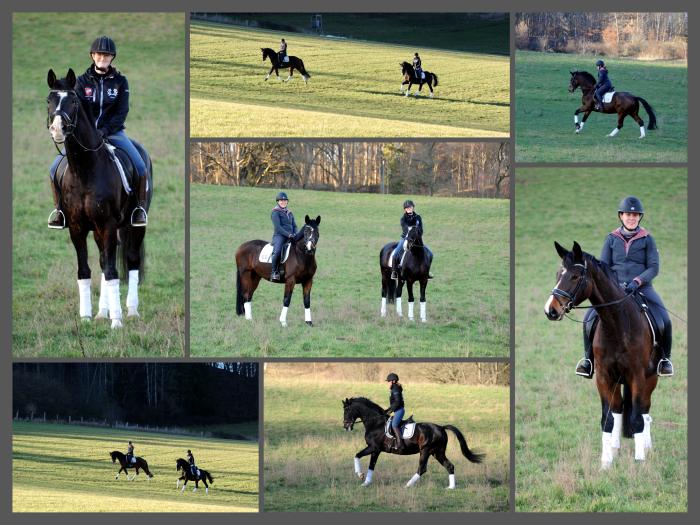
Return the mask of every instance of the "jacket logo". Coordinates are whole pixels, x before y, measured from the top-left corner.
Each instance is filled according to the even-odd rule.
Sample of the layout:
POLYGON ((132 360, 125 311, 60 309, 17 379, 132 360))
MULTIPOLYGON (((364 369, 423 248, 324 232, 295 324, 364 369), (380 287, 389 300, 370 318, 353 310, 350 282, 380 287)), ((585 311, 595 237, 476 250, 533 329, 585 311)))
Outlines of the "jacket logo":
POLYGON ((118 89, 116 88, 108 88, 107 93, 110 98, 114 98, 116 97, 118 93, 118 89))
POLYGON ((91 87, 85 87, 84 90, 85 97, 92 97, 93 95, 93 88, 91 87))

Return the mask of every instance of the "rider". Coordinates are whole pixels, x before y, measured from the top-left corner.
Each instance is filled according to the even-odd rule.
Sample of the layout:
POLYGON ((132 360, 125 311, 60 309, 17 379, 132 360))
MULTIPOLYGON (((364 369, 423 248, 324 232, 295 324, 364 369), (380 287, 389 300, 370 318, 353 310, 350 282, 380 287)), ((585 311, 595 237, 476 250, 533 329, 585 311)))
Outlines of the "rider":
POLYGON ((396 440, 397 445, 396 447, 399 451, 403 449, 404 445, 400 428, 400 424, 405 412, 402 392, 403 388, 399 382, 399 378, 397 374, 392 372, 388 374, 386 381, 389 382, 390 396, 390 405, 385 412, 387 416, 393 411, 393 417, 391 423, 391 428, 396 440))
MULTIPOLYGON (((404 250, 403 251, 404 240, 407 235, 409 227, 416 227, 421 235, 423 234, 423 221, 421 216, 414 212, 415 205, 413 201, 409 199, 403 203, 404 213, 400 220, 400 224, 402 228, 402 232, 401 239, 392 253, 392 268, 391 279, 398 279, 400 273, 404 250)), ((426 245, 425 247, 432 258, 432 253, 426 245)), ((429 279, 433 278, 432 274, 429 274, 429 279)))
POLYGON ((284 38, 282 38, 280 42, 280 46, 278 54, 279 63, 282 64, 284 63, 284 59, 287 55, 287 44, 284 38))
POLYGON ((413 65, 415 76, 418 80, 420 80, 422 76, 422 64, 421 59, 417 51, 414 55, 413 61, 413 65))
MULTIPOLYGON (((663 324, 663 333, 658 343, 662 356, 657 368, 657 375, 662 376, 672 376, 674 372, 671 360, 672 332, 671 321, 661 299, 652 286, 652 281, 659 272, 659 257, 655 242, 649 231, 640 226, 644 211, 641 201, 632 195, 621 200, 617 214, 622 225, 607 236, 601 252, 601 260, 613 269, 627 293, 640 292, 644 297, 657 323, 663 324)), ((589 309, 584 318, 584 343, 585 357, 577 363, 576 374, 588 378, 592 377, 594 370, 592 348, 593 335, 598 321, 596 309, 589 309)))
POLYGON ((127 451, 126 456, 126 461, 127 465, 131 464, 133 460, 134 454, 134 446, 132 442, 133 441, 128 441, 127 451))
POLYGON ((190 449, 188 449, 187 452, 188 462, 189 460, 190 471, 193 477, 197 478, 197 468, 195 464, 195 459, 190 449))
POLYGON ((595 110, 600 111, 603 107, 602 96, 613 89, 612 84, 608 76, 608 70, 603 61, 599 59, 596 63, 596 66, 598 70, 598 81, 594 88, 595 110))
MULTIPOLYGON (((147 226, 147 214, 145 208, 147 201, 147 182, 145 162, 134 145, 124 131, 126 118, 129 111, 129 87, 127 78, 111 65, 117 54, 116 44, 109 36, 101 36, 94 40, 89 53, 93 63, 76 81, 75 90, 78 96, 91 107, 97 131, 101 138, 127 153, 138 175, 137 206, 131 214, 131 225, 141 227, 147 226)), ((50 169, 50 173, 54 195, 55 209, 49 217, 49 228, 60 229, 65 228, 65 220, 55 182, 56 172, 63 155, 58 155, 50 169)))
POLYGON ((273 249, 272 258, 272 268, 270 280, 274 282, 281 282, 281 277, 279 269, 280 259, 286 242, 294 242, 303 237, 303 231, 297 231, 297 227, 292 212, 288 208, 288 195, 284 192, 279 192, 276 197, 277 206, 272 210, 271 217, 274 229, 272 240, 273 249))

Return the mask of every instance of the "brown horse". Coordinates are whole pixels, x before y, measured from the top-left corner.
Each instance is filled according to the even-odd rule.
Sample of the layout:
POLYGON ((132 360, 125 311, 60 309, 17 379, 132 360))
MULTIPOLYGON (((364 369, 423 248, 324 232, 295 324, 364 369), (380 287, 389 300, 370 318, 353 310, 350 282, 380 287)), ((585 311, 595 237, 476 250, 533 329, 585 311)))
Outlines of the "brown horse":
POLYGON ((563 262, 557 274, 557 283, 544 307, 547 318, 553 321, 561 320, 570 311, 587 299, 597 311, 600 321, 593 340, 593 352, 596 365, 596 382, 602 405, 602 447, 601 464, 604 469, 609 468, 620 445, 620 436, 635 437, 635 460, 644 461, 647 449, 651 449, 650 416, 651 395, 656 386, 658 377, 656 372, 660 354, 656 348, 650 322, 633 296, 624 292, 611 268, 583 251, 576 241, 571 252, 555 242, 556 250, 563 262))
MULTIPOLYGON (((306 215, 303 230, 303 237, 297 241, 290 247, 288 259, 280 266, 284 268, 284 280, 285 288, 282 311, 279 320, 283 327, 287 326, 287 313, 294 287, 298 283, 302 285, 306 324, 312 327, 311 314, 311 290, 316 269, 315 250, 320 236, 318 227, 321 220, 320 215, 313 221, 306 215)), ((252 297, 261 279, 270 280, 271 268, 271 262, 261 262, 259 258, 260 252, 268 242, 261 240, 253 240, 243 243, 237 250, 235 256, 237 268, 236 283, 237 294, 236 307, 237 315, 245 315, 245 319, 252 320, 252 310, 251 305, 252 297)))
POLYGON ((623 122, 626 116, 630 116, 636 121, 640 128, 640 138, 646 137, 644 123, 639 114, 639 103, 641 102, 649 116, 649 130, 657 129, 656 116, 650 104, 644 99, 627 92, 615 92, 610 103, 602 103, 602 110, 595 110, 595 101, 594 96, 596 80, 590 73, 583 71, 570 72, 571 76, 568 91, 573 94, 579 87, 582 92, 582 104, 575 112, 574 116, 575 128, 576 133, 580 133, 589 115, 594 111, 610 114, 616 113, 618 117, 617 127, 607 136, 614 137, 623 126, 623 122), (583 111, 584 115, 580 123, 577 117, 583 111))

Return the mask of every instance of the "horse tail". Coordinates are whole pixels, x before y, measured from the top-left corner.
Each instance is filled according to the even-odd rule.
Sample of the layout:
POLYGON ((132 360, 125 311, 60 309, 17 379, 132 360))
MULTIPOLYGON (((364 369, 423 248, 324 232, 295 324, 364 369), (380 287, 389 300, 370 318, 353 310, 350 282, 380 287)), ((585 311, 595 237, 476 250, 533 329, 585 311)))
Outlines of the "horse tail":
POLYGON ((468 448, 467 443, 465 438, 458 428, 451 425, 446 425, 442 428, 453 431, 456 436, 459 442, 462 453, 470 462, 477 463, 481 463, 486 455, 475 453, 468 448))
POLYGON ((213 483, 214 480, 210 473, 207 471, 205 471, 205 474, 209 482, 209 483, 213 483))
POLYGON ((434 72, 433 75, 435 81, 433 85, 434 86, 438 86, 438 77, 434 72))
POLYGON ((118 237, 121 241, 118 247, 118 256, 121 260, 121 280, 124 281, 128 280, 129 266, 129 254, 139 242, 138 251, 139 267, 137 268, 139 273, 139 283, 143 282, 145 278, 145 260, 146 256, 145 245, 145 237, 137 238, 133 227, 125 227, 118 230, 118 237))
POLYGON ((388 279, 388 283, 387 288, 388 286, 387 295, 387 299, 389 303, 393 304, 395 303, 396 285, 396 281, 393 279, 388 279))
MULTIPOLYGON (((624 437, 628 438, 632 438, 633 434, 631 426, 632 400, 631 390, 626 384, 622 393, 623 403, 622 422, 623 426, 622 431, 624 437)), ((624 388, 621 385, 620 388, 624 388)))
POLYGON ((649 123, 647 129, 652 130, 657 129, 657 125, 656 116, 652 107, 644 98, 640 97, 636 97, 637 100, 642 103, 649 117, 649 123))
POLYGON ((242 291, 242 286, 240 274, 240 271, 237 267, 236 276, 236 312, 239 316, 244 314, 244 299, 242 291))

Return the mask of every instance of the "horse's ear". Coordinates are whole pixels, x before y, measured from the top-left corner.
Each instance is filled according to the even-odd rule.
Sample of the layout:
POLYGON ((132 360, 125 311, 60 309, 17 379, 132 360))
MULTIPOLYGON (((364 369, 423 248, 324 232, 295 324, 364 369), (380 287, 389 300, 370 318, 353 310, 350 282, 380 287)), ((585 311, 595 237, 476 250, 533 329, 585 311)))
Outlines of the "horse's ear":
POLYGON ((560 258, 564 259, 569 252, 562 246, 557 242, 555 240, 554 244, 558 254, 559 254, 560 258))
POLYGON ((575 73, 576 72, 570 71, 571 76, 573 77, 575 73))
POLYGON ((69 68, 68 72, 66 76, 66 80, 71 87, 75 86, 76 81, 76 77, 75 73, 72 68, 69 68))
POLYGON ((310 222, 310 218, 307 213, 307 215, 305 215, 305 224, 309 224, 310 222))
POLYGON ((578 242, 574 241, 573 248, 574 260, 578 262, 583 262, 583 252, 581 247, 578 242))
POLYGON ((56 76, 52 68, 48 72, 47 79, 48 87, 53 88, 55 84, 56 80, 56 76))
POLYGON ((321 215, 317 216, 316 221, 317 225, 320 224, 321 220, 321 216, 319 216, 321 215))

